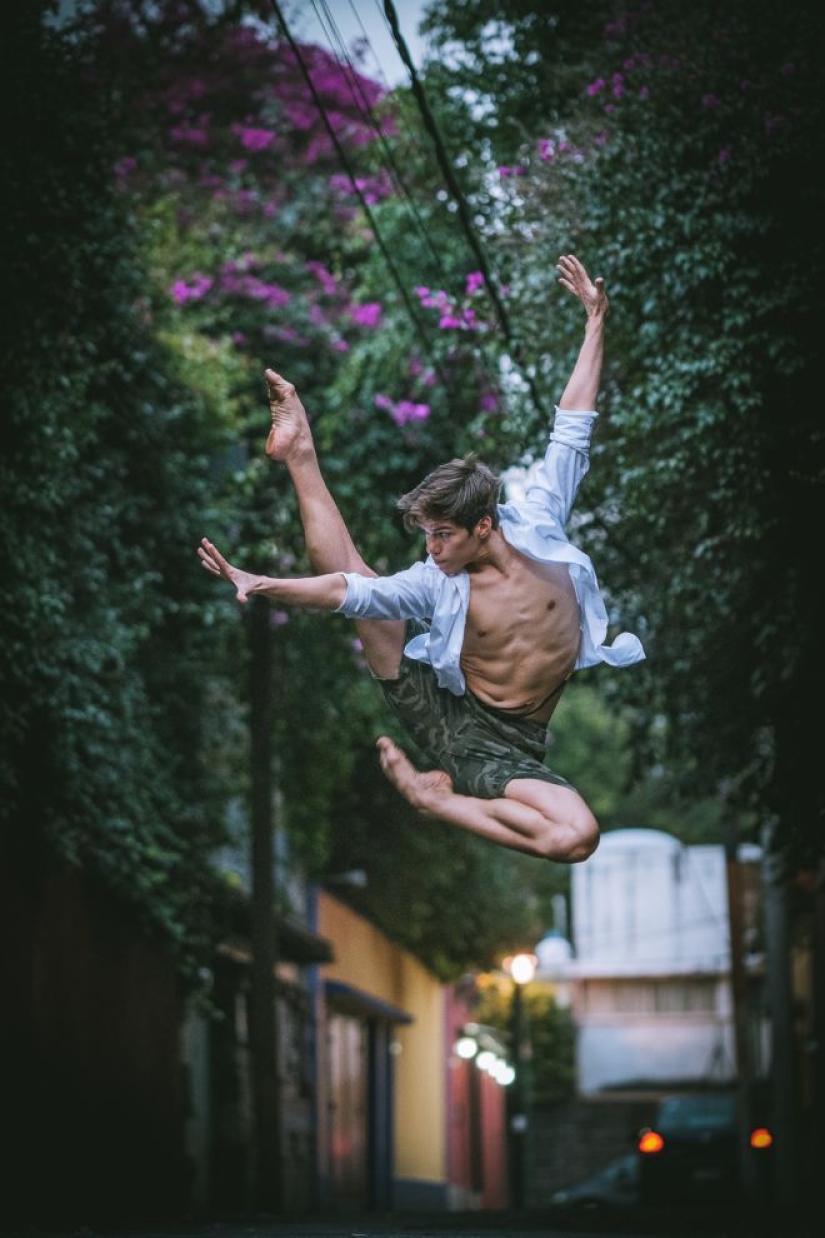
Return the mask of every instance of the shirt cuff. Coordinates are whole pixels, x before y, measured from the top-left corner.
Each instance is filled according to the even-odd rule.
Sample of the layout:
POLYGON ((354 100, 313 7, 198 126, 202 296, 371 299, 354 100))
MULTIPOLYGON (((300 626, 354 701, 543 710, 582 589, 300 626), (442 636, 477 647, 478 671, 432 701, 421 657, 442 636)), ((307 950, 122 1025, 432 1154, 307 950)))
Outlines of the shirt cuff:
POLYGON ((551 440, 580 451, 587 451, 593 427, 598 416, 596 410, 584 410, 580 411, 562 410, 556 406, 556 413, 552 432, 550 436, 551 440))

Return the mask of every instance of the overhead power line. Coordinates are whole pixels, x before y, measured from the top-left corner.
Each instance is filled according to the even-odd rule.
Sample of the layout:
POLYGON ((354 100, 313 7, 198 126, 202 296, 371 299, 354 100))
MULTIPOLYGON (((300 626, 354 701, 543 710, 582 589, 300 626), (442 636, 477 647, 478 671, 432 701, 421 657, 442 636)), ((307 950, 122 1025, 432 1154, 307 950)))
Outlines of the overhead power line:
POLYGON ((479 266, 486 288, 495 309, 502 331, 515 359, 522 369, 534 404, 539 413, 544 413, 543 404, 532 376, 520 357, 520 349, 513 335, 508 314, 491 274, 488 262, 473 222, 470 208, 455 171, 400 27, 396 10, 392 0, 383 0, 386 17, 399 54, 408 71, 413 92, 426 128, 432 139, 438 161, 448 187, 456 204, 460 222, 479 266))
MULTIPOLYGON (((306 83, 324 126, 364 213, 389 271, 405 305, 409 316, 427 351, 431 356, 431 342, 413 302, 382 236, 365 195, 354 173, 346 153, 330 121, 324 104, 318 93, 299 46, 292 36, 278 0, 269 0, 306 83)), ((451 385, 438 362, 434 357, 433 366, 447 391, 451 385)))
POLYGON ((376 119, 372 106, 363 89, 361 76, 353 64, 347 52, 343 38, 331 12, 328 0, 312 0, 312 5, 321 26, 333 44, 337 45, 336 57, 349 83, 352 98, 364 122, 371 130, 383 154, 383 163, 400 198, 406 200, 413 216, 421 238, 437 263, 443 260, 434 245, 430 231, 426 227, 416 203, 408 189, 381 124, 376 119))

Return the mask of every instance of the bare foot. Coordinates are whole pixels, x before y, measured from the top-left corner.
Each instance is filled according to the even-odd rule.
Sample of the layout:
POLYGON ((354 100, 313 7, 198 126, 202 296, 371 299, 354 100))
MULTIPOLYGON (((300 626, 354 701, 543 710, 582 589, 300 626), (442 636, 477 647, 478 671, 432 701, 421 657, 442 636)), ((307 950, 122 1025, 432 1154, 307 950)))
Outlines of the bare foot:
POLYGON ((312 440, 306 413, 293 385, 270 368, 265 373, 271 417, 271 426, 265 447, 266 455, 275 460, 287 461, 303 448, 312 447, 312 440))
POLYGON ((382 769, 388 779, 408 802, 424 814, 437 816, 439 801, 453 792, 453 783, 447 773, 437 770, 423 772, 416 770, 403 751, 388 737, 382 736, 377 741, 382 769))

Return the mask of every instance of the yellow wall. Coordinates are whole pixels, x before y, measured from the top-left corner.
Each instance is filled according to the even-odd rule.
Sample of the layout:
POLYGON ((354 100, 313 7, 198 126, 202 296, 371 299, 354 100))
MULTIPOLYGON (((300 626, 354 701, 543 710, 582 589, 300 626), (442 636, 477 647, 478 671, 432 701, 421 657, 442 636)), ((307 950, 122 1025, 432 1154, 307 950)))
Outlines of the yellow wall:
POLYGON ((333 944, 335 961, 322 967, 323 978, 340 981, 403 1010, 415 1020, 410 1024, 395 1024, 395 1154, 394 1173, 396 1177, 438 1182, 446 1182, 446 1083, 444 1053, 445 1017, 443 986, 414 956, 389 940, 378 928, 323 891, 319 896, 317 932, 333 944))

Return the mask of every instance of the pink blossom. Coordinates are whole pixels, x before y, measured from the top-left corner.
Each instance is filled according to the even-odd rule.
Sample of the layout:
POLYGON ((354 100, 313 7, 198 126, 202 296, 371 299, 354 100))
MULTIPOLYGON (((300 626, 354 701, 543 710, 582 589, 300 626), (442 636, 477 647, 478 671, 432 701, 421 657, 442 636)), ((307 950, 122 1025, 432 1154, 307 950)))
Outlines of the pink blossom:
POLYGON ((498 396, 493 392, 485 392, 480 399, 480 407, 482 411, 489 413, 496 412, 499 407, 499 403, 498 396))
POLYGON ((463 326, 462 320, 454 315, 444 314, 440 319, 438 324, 440 329, 457 329, 463 326))
POLYGON ((522 165, 511 165, 513 166, 503 165, 498 167, 499 176, 503 178, 511 176, 519 176, 525 174, 526 168, 522 165))
POLYGON ((465 290, 467 295, 473 295, 484 283, 484 276, 482 271, 472 271, 466 277, 465 290))
POLYGON ((607 144, 609 136, 606 130, 603 129, 593 137, 593 144, 598 147, 602 147, 607 144))
POLYGON ((168 291, 177 304, 182 305, 191 300, 201 299, 213 285, 213 279, 196 272, 191 278, 190 284, 180 279, 175 281, 168 291))
POLYGON ((644 85, 639 88, 638 94, 638 98, 642 100, 647 100, 650 96, 650 91, 648 86, 644 85))
POLYGON ((606 81, 602 78, 598 78, 586 87, 586 94, 591 97, 592 97, 601 93, 606 89, 606 81))
POLYGON ((236 175, 243 173, 249 165, 248 159, 236 159, 230 161, 228 165, 228 169, 231 174, 236 175))
POLYGON ((402 426, 406 424, 424 421, 430 416, 431 409, 428 404, 403 400, 398 402, 390 412, 391 417, 397 426, 402 426))
POLYGON ((186 142, 192 145, 201 146, 206 146, 208 139, 208 135, 205 129, 192 127, 176 126, 169 131, 169 135, 174 141, 186 142))
POLYGON ((268 285, 269 289, 268 294, 265 299, 265 304, 270 308, 279 308, 289 303, 291 299, 291 294, 285 289, 277 285, 268 285))
POLYGON ((346 340, 341 337, 338 337, 332 341, 331 346, 334 352, 344 353, 350 351, 350 346, 346 340))
POLYGON ((376 302, 368 302, 360 305, 354 305, 351 310, 351 315, 354 322, 358 325, 368 327, 373 327, 377 326, 381 318, 382 310, 380 303, 376 302))
POLYGON ((245 149, 251 152, 257 152, 265 149, 271 145, 275 136, 273 132, 265 129, 242 126, 234 126, 235 130, 239 135, 241 143, 245 149))
POLYGON ((118 178, 125 178, 137 169, 137 159, 133 156, 125 156, 118 160, 114 166, 114 172, 118 178))
POLYGON ((285 611, 271 609, 269 615, 269 627, 274 628, 283 626, 289 623, 290 619, 289 614, 285 611))
POLYGON ((538 140, 538 155, 541 160, 546 161, 552 161, 554 154, 554 143, 552 139, 546 138, 538 140))
POLYGON ((437 308, 443 311, 447 309, 449 305, 449 300, 446 293, 442 290, 435 291, 422 287, 417 287, 415 290, 421 301, 422 306, 426 308, 437 308))
POLYGON ((391 398, 385 394, 381 393, 377 393, 374 397, 374 406, 382 410, 387 411, 391 410, 395 406, 391 398))
POLYGON ((320 283, 325 294, 330 295, 334 295, 337 289, 337 282, 335 278, 331 273, 321 262, 314 260, 305 261, 305 269, 311 272, 320 283))

